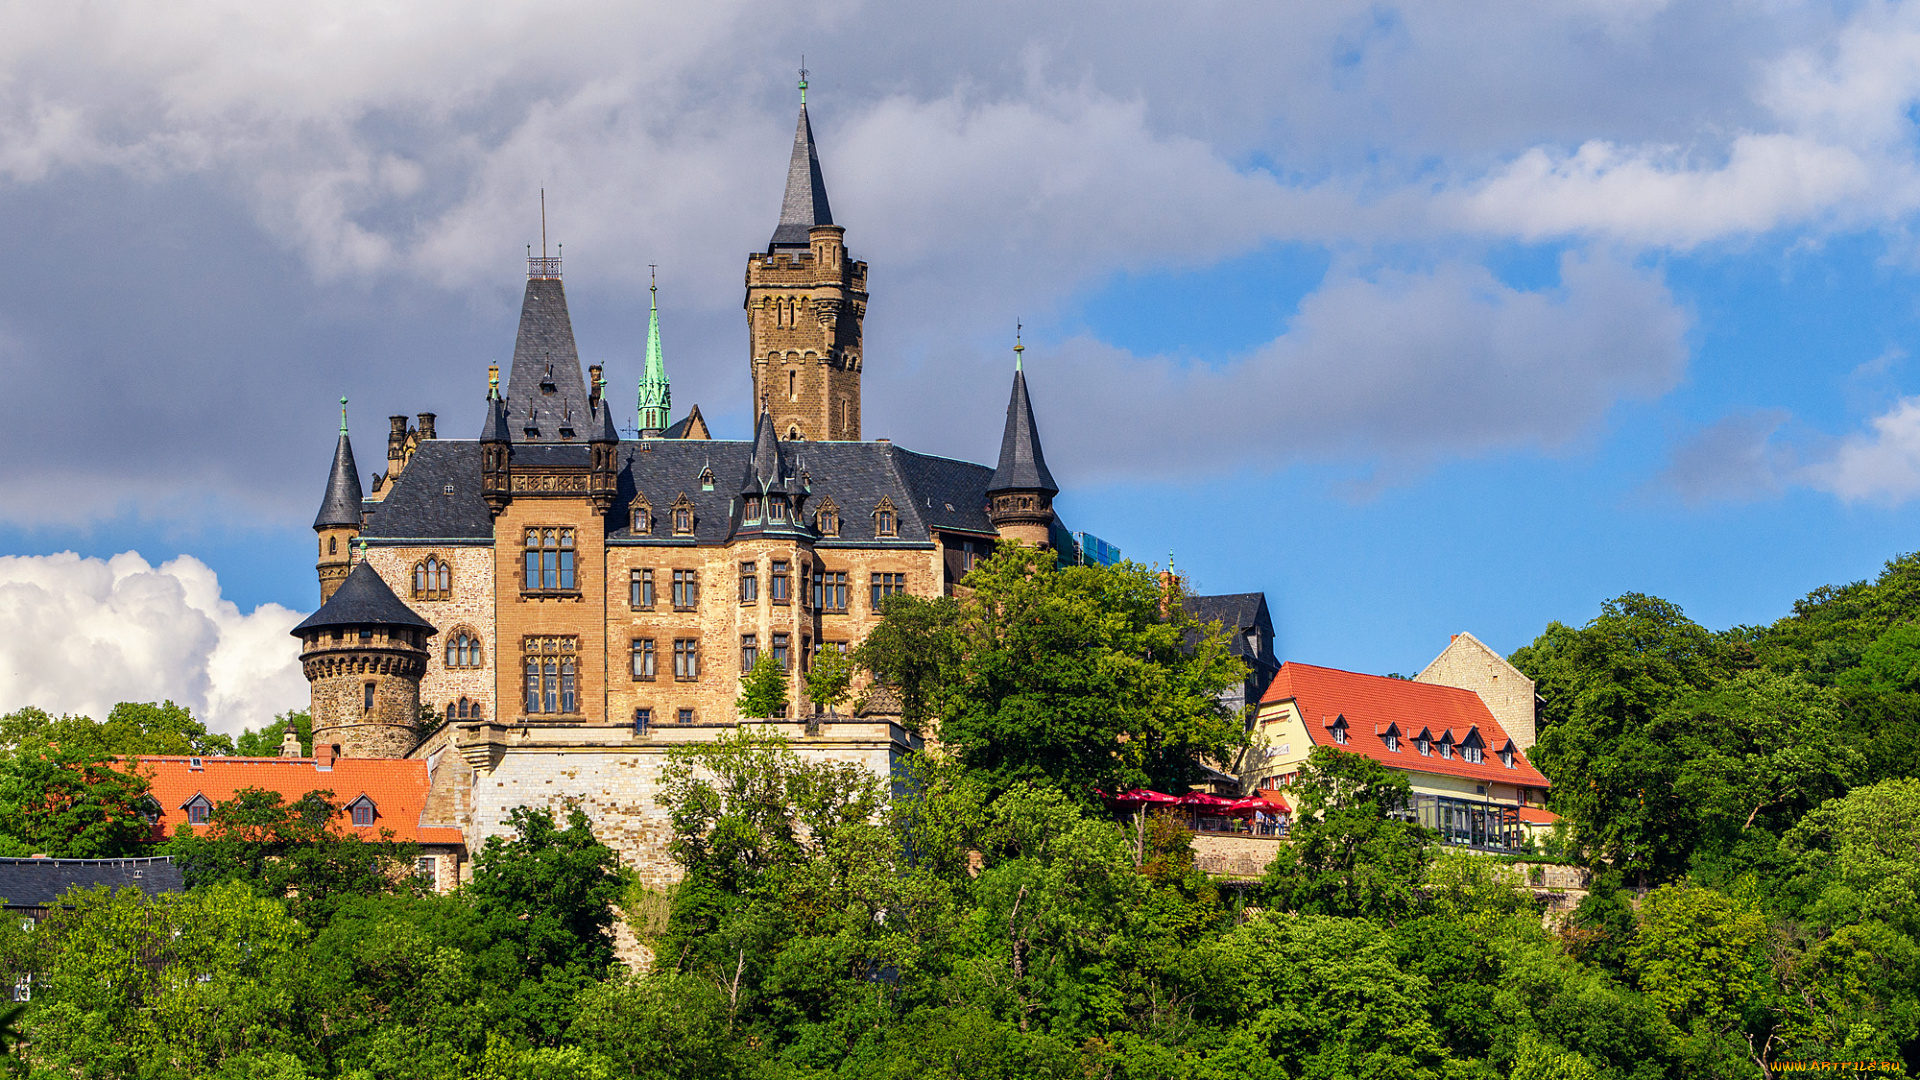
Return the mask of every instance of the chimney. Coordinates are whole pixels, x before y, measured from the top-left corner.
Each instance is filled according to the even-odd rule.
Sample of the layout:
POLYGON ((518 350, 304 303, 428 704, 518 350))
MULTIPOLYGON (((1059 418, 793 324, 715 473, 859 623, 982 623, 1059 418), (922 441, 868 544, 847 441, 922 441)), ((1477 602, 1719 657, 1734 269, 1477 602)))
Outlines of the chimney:
POLYGON ((298 758, 302 756, 300 741, 297 732, 290 723, 284 733, 279 755, 283 758, 298 758))
POLYGON ((431 412, 418 414, 418 432, 421 440, 431 440, 437 438, 435 426, 436 414, 431 412))
POLYGON ((602 392, 602 375, 603 369, 602 365, 596 364, 588 366, 589 404, 597 408, 602 392))
POLYGON ((1178 579, 1170 570, 1163 570, 1158 575, 1161 593, 1160 598, 1160 614, 1163 619, 1169 617, 1178 579))
POLYGON ((408 418, 404 415, 390 416, 390 428, 388 450, 388 458, 390 462, 400 462, 405 460, 405 446, 408 429, 408 418))
POLYGON ((331 770, 338 748, 337 744, 332 744, 316 742, 314 748, 314 759, 318 770, 331 770))

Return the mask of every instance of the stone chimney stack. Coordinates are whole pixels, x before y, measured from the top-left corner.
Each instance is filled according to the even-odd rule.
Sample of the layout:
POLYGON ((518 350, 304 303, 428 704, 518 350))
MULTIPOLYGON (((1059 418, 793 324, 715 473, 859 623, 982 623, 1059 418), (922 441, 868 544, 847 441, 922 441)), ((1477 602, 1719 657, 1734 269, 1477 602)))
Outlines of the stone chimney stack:
POLYGON ((421 440, 432 440, 437 438, 435 425, 436 419, 436 413, 427 412, 418 414, 418 435, 421 440))

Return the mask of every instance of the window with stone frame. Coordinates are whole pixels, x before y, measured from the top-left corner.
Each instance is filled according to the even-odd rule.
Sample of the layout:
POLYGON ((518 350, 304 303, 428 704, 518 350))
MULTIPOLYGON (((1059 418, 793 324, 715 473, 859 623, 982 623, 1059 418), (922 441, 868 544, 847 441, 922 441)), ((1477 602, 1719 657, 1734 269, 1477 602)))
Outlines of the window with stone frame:
POLYGON ((431 555, 415 565, 413 573, 412 599, 434 601, 451 599, 451 566, 435 555, 431 555))
POLYGON ((843 612, 847 610, 848 592, 847 572, 841 571, 830 571, 822 569, 817 563, 812 575, 813 597, 813 608, 825 612, 843 612))
POLYGON ((463 696, 454 702, 449 702, 445 709, 445 717, 448 722, 458 720, 479 719, 483 718, 483 711, 480 703, 463 696))
POLYGON ((871 575, 870 587, 871 595, 871 609, 876 612, 880 612, 885 598, 906 592, 906 573, 876 572, 871 575))
POLYGON ((822 502, 815 512, 815 530, 821 537, 837 537, 840 532, 840 515, 836 504, 829 497, 822 502))
POLYGON ((363 683, 363 712, 370 713, 374 710, 376 698, 377 684, 371 681, 363 683))
POLYGON ((748 496, 744 499, 742 516, 743 522, 749 524, 759 523, 761 516, 761 499, 757 496, 748 496))
POLYGON ((526 637, 523 642, 523 669, 525 676, 525 712, 530 715, 557 714, 573 714, 579 712, 577 691, 578 639, 572 636, 544 635, 526 637))
POLYGON ((655 605, 655 571, 649 568, 630 570, 629 607, 636 610, 651 610, 655 605))
POLYGON ((785 496, 775 495, 769 495, 766 499, 766 512, 769 522, 778 523, 784 523, 787 519, 787 502, 785 496))
POLYGON ((699 643, 697 638, 683 638, 674 640, 674 678, 680 681, 696 681, 699 677, 700 671, 699 643))
POLYGON ((757 662, 759 654, 757 634, 750 633, 741 635, 741 671, 750 672, 757 662))
POLYGON ((456 627, 447 638, 444 656, 444 665, 449 669, 470 669, 483 667, 482 645, 478 634, 465 627, 456 627))
POLYGON ((873 513, 874 535, 878 538, 888 538, 897 537, 898 529, 896 509, 888 497, 883 496, 873 513))
POLYGON ((523 592, 572 591, 576 589, 576 558, 574 529, 565 527, 546 526, 526 528, 524 535, 523 566, 523 592))
POLYGON ((790 661, 789 634, 782 632, 772 633, 772 645, 771 654, 774 661, 782 670, 788 670, 790 661))
POLYGON ((739 564, 739 599, 741 603, 756 603, 759 595, 759 581, 757 573, 757 562, 746 561, 739 564))
POLYGON ((680 708, 677 712, 677 718, 679 724, 688 725, 695 723, 696 714, 694 708, 680 708))
POLYGON ((772 604, 787 605, 790 601, 789 583, 790 579, 790 563, 783 560, 776 560, 771 562, 771 570, 769 580, 769 598, 772 604))
POLYGON ((678 536, 689 536, 694 534, 695 520, 693 503, 683 491, 671 508, 672 534, 678 536))
POLYGON ((630 643, 631 674, 633 679, 639 681, 652 681, 656 676, 656 643, 654 638, 633 638, 630 643))
POLYGON ((653 516, 651 506, 642 498, 637 498, 630 507, 630 517, 629 524, 630 532, 635 535, 650 535, 653 527, 653 516))
POLYGON ((697 609, 699 602, 699 586, 698 571, 690 569, 673 569, 672 574, 672 605, 676 611, 689 611, 697 609))

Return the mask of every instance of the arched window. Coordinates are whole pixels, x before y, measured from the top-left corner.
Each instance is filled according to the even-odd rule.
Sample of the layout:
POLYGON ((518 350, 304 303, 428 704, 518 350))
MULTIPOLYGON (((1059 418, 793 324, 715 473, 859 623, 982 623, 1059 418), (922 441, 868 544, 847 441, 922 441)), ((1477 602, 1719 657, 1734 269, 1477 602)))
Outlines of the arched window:
POLYGON ((445 707, 446 720, 451 720, 482 719, 482 708, 481 704, 466 697, 462 697, 456 702, 451 702, 445 707))
POLYGON ((337 537, 328 537, 328 555, 337 554, 337 537))
POLYGON ((632 533, 639 535, 650 534, 652 527, 651 510, 649 506, 637 503, 632 507, 630 526, 632 533))
POLYGON ((801 438, 801 432, 797 425, 790 425, 789 431, 787 437, 787 441, 799 441, 801 438))
POLYGON ((447 640, 445 654, 445 665, 449 668, 477 668, 483 666, 483 657, 481 640, 477 634, 462 627, 450 634, 447 640))
POLYGON ((451 566, 434 555, 415 565, 413 580, 413 598, 424 600, 442 600, 451 598, 451 566))
POLYGON ((790 401, 797 401, 797 371, 788 370, 789 382, 788 392, 790 401))

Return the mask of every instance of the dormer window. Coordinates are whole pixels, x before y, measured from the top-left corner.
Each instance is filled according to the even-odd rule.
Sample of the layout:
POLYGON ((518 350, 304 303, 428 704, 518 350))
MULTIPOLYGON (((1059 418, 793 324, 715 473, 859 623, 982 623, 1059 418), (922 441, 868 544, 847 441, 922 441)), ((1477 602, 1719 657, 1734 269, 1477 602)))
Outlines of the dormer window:
POLYGON ((710 467, 704 467, 699 478, 704 491, 714 491, 715 477, 710 467))
POLYGON ((350 813, 353 826, 360 828, 371 827, 375 821, 377 810, 373 801, 365 795, 361 795, 346 807, 350 813))
POLYGON ((1499 753, 1500 758, 1504 767, 1510 769, 1515 768, 1515 753, 1510 747, 1502 749, 1499 753))
POLYGON ((1423 756, 1432 756, 1433 750, 1433 743, 1430 737, 1423 735, 1416 740, 1416 746, 1419 753, 1423 756))
POLYGON ((1483 763, 1484 759, 1483 747, 1476 732, 1470 732, 1460 746, 1462 759, 1469 763, 1478 764, 1483 763))
POLYGON ((1385 748, 1389 752, 1398 752, 1399 748, 1399 735, 1394 731, 1390 729, 1380 737, 1385 748))
POLYGON ((769 496, 767 500, 767 516, 770 522, 785 522, 787 518, 787 511, 786 501, 783 497, 775 496, 769 496))
POLYGON ((1348 726, 1343 717, 1337 717, 1328 725, 1333 742, 1337 745, 1348 745, 1349 741, 1348 726))
POLYGON ((694 530, 694 509, 690 500, 683 492, 671 509, 672 530, 675 536, 691 536, 694 530))
POLYGON ((747 523, 757 523, 761 517, 760 497, 754 496, 747 496, 744 502, 743 521, 747 523))
POLYGON ((874 533, 876 537, 897 537, 897 515, 894 507, 889 498, 884 497, 874 511, 874 533))
POLYGON ((630 531, 637 535, 649 535, 652 530, 652 516, 651 509, 644 505, 634 506, 631 512, 630 523, 630 531))
POLYGON ((1454 745, 1449 734, 1441 738, 1439 745, 1440 755, 1443 759, 1452 760, 1454 745))
POLYGON ((840 532, 840 518, 837 506, 830 498, 823 502, 816 512, 815 521, 816 531, 823 537, 837 537, 840 532))
POLYGON ((213 805, 211 801, 203 794, 197 793, 182 806, 189 824, 205 824, 209 822, 213 805))

